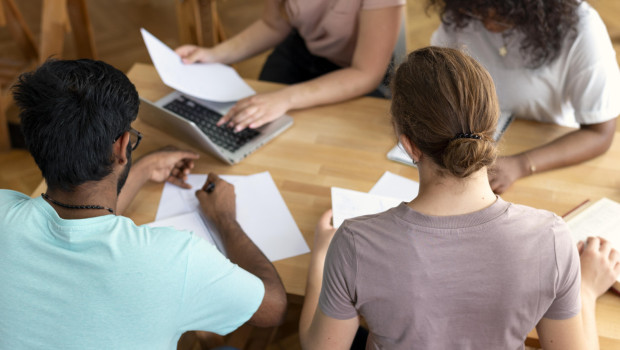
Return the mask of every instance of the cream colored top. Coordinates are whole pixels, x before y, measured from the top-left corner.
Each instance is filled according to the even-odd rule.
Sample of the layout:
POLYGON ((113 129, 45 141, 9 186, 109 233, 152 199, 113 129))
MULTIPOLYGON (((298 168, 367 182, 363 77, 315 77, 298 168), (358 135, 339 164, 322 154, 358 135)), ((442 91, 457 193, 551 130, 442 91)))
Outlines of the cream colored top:
MULTIPOLYGON (((291 25, 299 32, 300 36, 304 39, 309 50, 314 55, 326 58, 334 63, 343 67, 347 67, 351 65, 356 44, 359 24, 359 13, 363 10, 369 10, 404 5, 407 0, 285 0, 286 11, 291 25)), ((269 0, 278 2, 282 0, 269 0)))

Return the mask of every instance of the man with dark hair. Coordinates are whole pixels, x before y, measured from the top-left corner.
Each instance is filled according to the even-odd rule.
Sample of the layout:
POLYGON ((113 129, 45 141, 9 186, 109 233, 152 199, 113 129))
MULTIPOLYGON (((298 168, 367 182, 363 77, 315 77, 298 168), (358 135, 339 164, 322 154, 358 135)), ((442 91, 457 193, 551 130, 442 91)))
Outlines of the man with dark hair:
POLYGON ((44 62, 36 71, 22 75, 13 89, 15 101, 21 110, 20 117, 26 144, 47 182, 48 190, 40 197, 32 198, 14 191, 0 190, 0 349, 174 348, 180 335, 187 330, 201 330, 225 334, 247 321, 257 326, 272 326, 281 322, 286 306, 286 295, 274 267, 251 241, 236 222, 233 187, 211 173, 203 190, 196 191, 203 210, 220 231, 229 260, 208 243, 190 233, 172 229, 137 226, 122 214, 143 184, 150 180, 159 182, 168 181, 184 187, 190 187, 183 181, 199 155, 189 151, 163 150, 147 154, 132 167, 131 155, 143 136, 130 125, 137 115, 139 100, 136 89, 123 73, 103 62, 90 60, 44 62))

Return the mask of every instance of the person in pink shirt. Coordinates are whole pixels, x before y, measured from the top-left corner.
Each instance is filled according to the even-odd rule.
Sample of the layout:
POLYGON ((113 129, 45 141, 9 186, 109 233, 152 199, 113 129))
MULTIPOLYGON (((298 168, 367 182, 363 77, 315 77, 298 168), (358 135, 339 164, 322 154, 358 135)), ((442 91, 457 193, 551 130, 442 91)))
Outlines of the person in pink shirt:
MULTIPOLYGON (((256 128, 281 116, 290 110, 338 102, 371 93, 381 84, 385 77, 396 44, 401 23, 404 0, 266 0, 262 17, 236 36, 212 48, 185 45, 175 49, 185 63, 206 62, 217 62, 227 64, 238 62, 267 50, 275 48, 265 63, 259 79, 291 85, 273 92, 258 94, 241 100, 219 121, 219 125, 227 124, 239 131, 247 127, 256 128)), ((380 96, 380 92, 376 91, 371 95, 380 96)))

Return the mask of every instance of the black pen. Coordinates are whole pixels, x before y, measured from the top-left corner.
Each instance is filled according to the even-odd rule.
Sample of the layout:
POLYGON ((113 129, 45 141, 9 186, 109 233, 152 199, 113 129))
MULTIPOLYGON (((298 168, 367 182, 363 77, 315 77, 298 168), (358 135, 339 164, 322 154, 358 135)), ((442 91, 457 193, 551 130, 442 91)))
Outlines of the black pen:
POLYGON ((213 182, 209 182, 211 183, 208 183, 205 189, 206 192, 209 193, 213 192, 213 191, 215 188, 215 183, 213 182))

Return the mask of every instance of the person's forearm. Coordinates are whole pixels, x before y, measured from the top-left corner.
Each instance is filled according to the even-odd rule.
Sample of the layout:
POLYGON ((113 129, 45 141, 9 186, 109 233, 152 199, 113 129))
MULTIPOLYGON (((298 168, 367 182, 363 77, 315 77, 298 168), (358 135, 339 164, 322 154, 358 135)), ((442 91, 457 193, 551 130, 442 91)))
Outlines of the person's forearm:
POLYGON ((300 339, 302 344, 304 344, 308 341, 312 341, 308 337, 308 333, 314 316, 317 309, 320 293, 322 286, 322 282, 324 266, 326 254, 326 250, 318 250, 313 252, 308 272, 308 276, 303 306, 300 318, 300 339))
POLYGON ((533 172, 536 173, 573 165, 586 161, 604 153, 609 149, 615 132, 615 120, 607 122, 611 124, 606 128, 611 131, 596 131, 586 128, 582 128, 567 134, 545 145, 529 150, 518 155, 525 176, 529 175, 533 172))
POLYGON ((221 234, 222 242, 226 251, 227 256, 232 262, 261 279, 265 288, 265 296, 260 310, 262 315, 255 315, 252 320, 258 325, 264 326, 268 324, 280 324, 286 308, 286 293, 279 277, 273 265, 253 242, 248 237, 236 221, 232 220, 216 223, 216 227, 221 234))
POLYGON ((145 162, 137 161, 131 168, 126 181, 118 197, 116 211, 116 215, 122 215, 138 192, 149 179, 150 170, 145 162))
POLYGON ((582 316, 583 326, 585 337, 588 343, 588 349, 599 349, 599 343, 597 330, 596 323, 595 311, 596 305, 596 297, 589 295, 582 289, 581 293, 582 305, 582 316))
POLYGON ((262 278, 279 280, 274 267, 255 244, 251 241, 237 222, 229 220, 228 221, 215 224, 221 234, 222 242, 226 250, 227 257, 233 262, 246 270, 262 279, 262 278))
POLYGON ((289 109, 299 109, 339 102, 364 95, 372 91, 377 88, 384 75, 373 75, 354 68, 342 68, 309 81, 289 86, 281 90, 289 102, 289 109))
POLYGON ((259 19, 247 28, 232 38, 227 40, 213 48, 217 61, 226 64, 232 64, 246 59, 274 47, 284 39, 290 31, 290 26, 287 31, 283 28, 275 28, 267 24, 263 19, 259 19))

